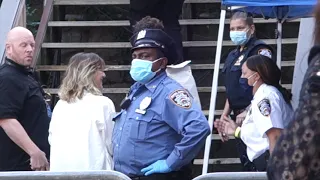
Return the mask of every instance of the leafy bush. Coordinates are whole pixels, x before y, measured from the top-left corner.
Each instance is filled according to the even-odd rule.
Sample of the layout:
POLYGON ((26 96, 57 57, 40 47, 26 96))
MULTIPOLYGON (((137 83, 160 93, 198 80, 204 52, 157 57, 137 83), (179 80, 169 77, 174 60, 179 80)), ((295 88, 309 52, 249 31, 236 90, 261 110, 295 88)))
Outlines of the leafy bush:
POLYGON ((38 20, 34 20, 36 19, 38 19, 34 17, 36 12, 37 12, 37 9, 31 6, 30 1, 28 0, 26 0, 26 11, 27 19, 26 17, 27 23, 27 28, 31 31, 32 31, 33 34, 36 35, 38 27, 40 23, 38 20))

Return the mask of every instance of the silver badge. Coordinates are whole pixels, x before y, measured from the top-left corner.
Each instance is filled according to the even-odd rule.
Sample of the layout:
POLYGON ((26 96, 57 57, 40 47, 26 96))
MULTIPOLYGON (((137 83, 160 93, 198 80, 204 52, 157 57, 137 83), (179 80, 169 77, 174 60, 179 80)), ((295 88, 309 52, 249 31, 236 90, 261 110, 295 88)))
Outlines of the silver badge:
POLYGON ((151 99, 152 101, 151 97, 146 97, 141 101, 139 109, 136 109, 135 112, 140 114, 144 114, 146 113, 146 109, 148 108, 151 103, 151 99))
POLYGON ((143 30, 139 32, 136 39, 137 40, 144 38, 146 34, 146 30, 143 30))

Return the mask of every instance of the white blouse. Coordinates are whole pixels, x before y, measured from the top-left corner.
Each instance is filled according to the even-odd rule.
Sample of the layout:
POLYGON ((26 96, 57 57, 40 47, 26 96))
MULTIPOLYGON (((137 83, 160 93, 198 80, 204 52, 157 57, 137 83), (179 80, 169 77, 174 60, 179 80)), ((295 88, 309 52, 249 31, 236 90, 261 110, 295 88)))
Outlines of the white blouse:
POLYGON ((251 102, 251 107, 245 119, 242 124, 241 129, 241 138, 247 146, 247 153, 248 157, 251 162, 262 154, 269 149, 269 140, 266 133, 269 129, 274 128, 284 129, 289 123, 292 120, 293 112, 292 108, 285 101, 281 93, 275 87, 263 84, 258 88, 251 102))
POLYGON ((112 133, 114 124, 112 120, 115 113, 115 108, 113 102, 107 97, 94 95, 87 92, 82 99, 72 103, 68 103, 60 99, 53 110, 49 131, 49 142, 51 146, 50 159, 50 171, 74 171, 97 170, 113 170, 113 165, 112 154, 113 154, 111 145, 112 133))

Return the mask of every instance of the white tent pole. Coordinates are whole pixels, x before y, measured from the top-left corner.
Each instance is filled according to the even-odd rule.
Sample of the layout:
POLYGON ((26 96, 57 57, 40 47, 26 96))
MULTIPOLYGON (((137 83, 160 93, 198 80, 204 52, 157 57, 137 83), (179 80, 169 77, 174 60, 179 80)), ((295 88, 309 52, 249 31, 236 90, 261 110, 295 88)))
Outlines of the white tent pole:
POLYGON ((313 33, 310 33, 310 30, 314 29, 315 23, 315 19, 313 18, 301 18, 299 30, 299 34, 298 39, 295 61, 295 62, 292 85, 292 105, 294 109, 295 110, 298 106, 299 102, 299 98, 302 85, 304 79, 305 73, 308 67, 308 63, 307 62, 309 54, 309 52, 312 47, 314 43, 314 38, 313 33))
POLYGON ((281 57, 282 53, 282 22, 278 21, 277 26, 277 33, 278 31, 277 36, 277 64, 280 69, 281 69, 281 61, 282 55, 281 57))
MULTIPOLYGON (((217 93, 218 81, 219 70, 220 68, 220 63, 222 47, 224 30, 226 14, 226 8, 222 8, 220 18, 218 36, 217 43, 215 60, 213 77, 212 84, 211 97, 210 104, 208 122, 212 133, 213 127, 214 117, 217 93)), ((203 165, 202 174, 206 174, 208 170, 209 158, 211 144, 212 138, 212 134, 211 132, 210 134, 206 140, 205 148, 203 165)))

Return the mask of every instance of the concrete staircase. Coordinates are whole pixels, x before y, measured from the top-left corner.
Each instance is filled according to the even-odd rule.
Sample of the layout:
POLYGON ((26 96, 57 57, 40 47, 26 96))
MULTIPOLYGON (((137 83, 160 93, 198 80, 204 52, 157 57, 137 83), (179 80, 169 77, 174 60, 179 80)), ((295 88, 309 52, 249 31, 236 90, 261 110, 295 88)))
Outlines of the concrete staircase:
MULTIPOLYGON (((75 53, 81 51, 103 53, 102 57, 106 60, 106 72, 107 78, 103 92, 113 100, 118 111, 120 102, 128 92, 131 82, 128 71, 130 67, 130 62, 131 56, 129 52, 130 46, 128 39, 130 37, 128 16, 121 14, 126 14, 129 6, 129 0, 54 0, 53 14, 50 21, 49 21, 45 40, 41 46, 41 55, 37 64, 37 71, 41 72, 41 80, 49 86, 46 91, 52 94, 56 94, 64 70, 65 71, 68 58, 75 53), (111 32, 124 32, 122 36, 109 38, 111 41, 105 41, 97 34, 94 41, 88 37, 96 29, 100 29, 101 36, 111 32), (100 18, 99 21, 93 21, 91 17, 83 18, 86 13, 92 12, 92 8, 94 12, 101 12, 105 18, 100 18), (109 18, 115 14, 110 14, 103 12, 103 8, 120 12, 116 18, 109 18), (89 34, 84 37, 84 34, 89 34), (75 33, 68 33, 71 31, 75 33)), ((214 60, 216 42, 219 22, 220 6, 220 0, 186 0, 180 22, 182 28, 185 59, 192 59, 192 69, 196 80, 204 114, 208 115, 214 60)), ((212 146, 211 150, 209 172, 216 171, 239 171, 240 167, 235 148, 234 139, 222 144, 217 134, 214 134, 212 146)), ((282 82, 284 86, 290 89, 292 81, 294 60, 299 27, 299 20, 284 24, 283 54, 282 65, 283 77, 282 82)), ((275 45, 276 41, 273 36, 276 25, 275 20, 266 20, 258 17, 255 20, 258 38, 263 39, 267 44, 275 45)), ((216 116, 221 115, 223 106, 225 101, 225 89, 223 85, 223 79, 219 78, 219 83, 216 116)), ((229 26, 227 21, 222 54, 223 56, 222 63, 228 52, 234 47, 228 36, 229 26)), ((200 175, 203 161, 203 151, 202 151, 194 161, 194 175, 200 175)), ((222 68, 223 64, 219 66, 222 68)))

